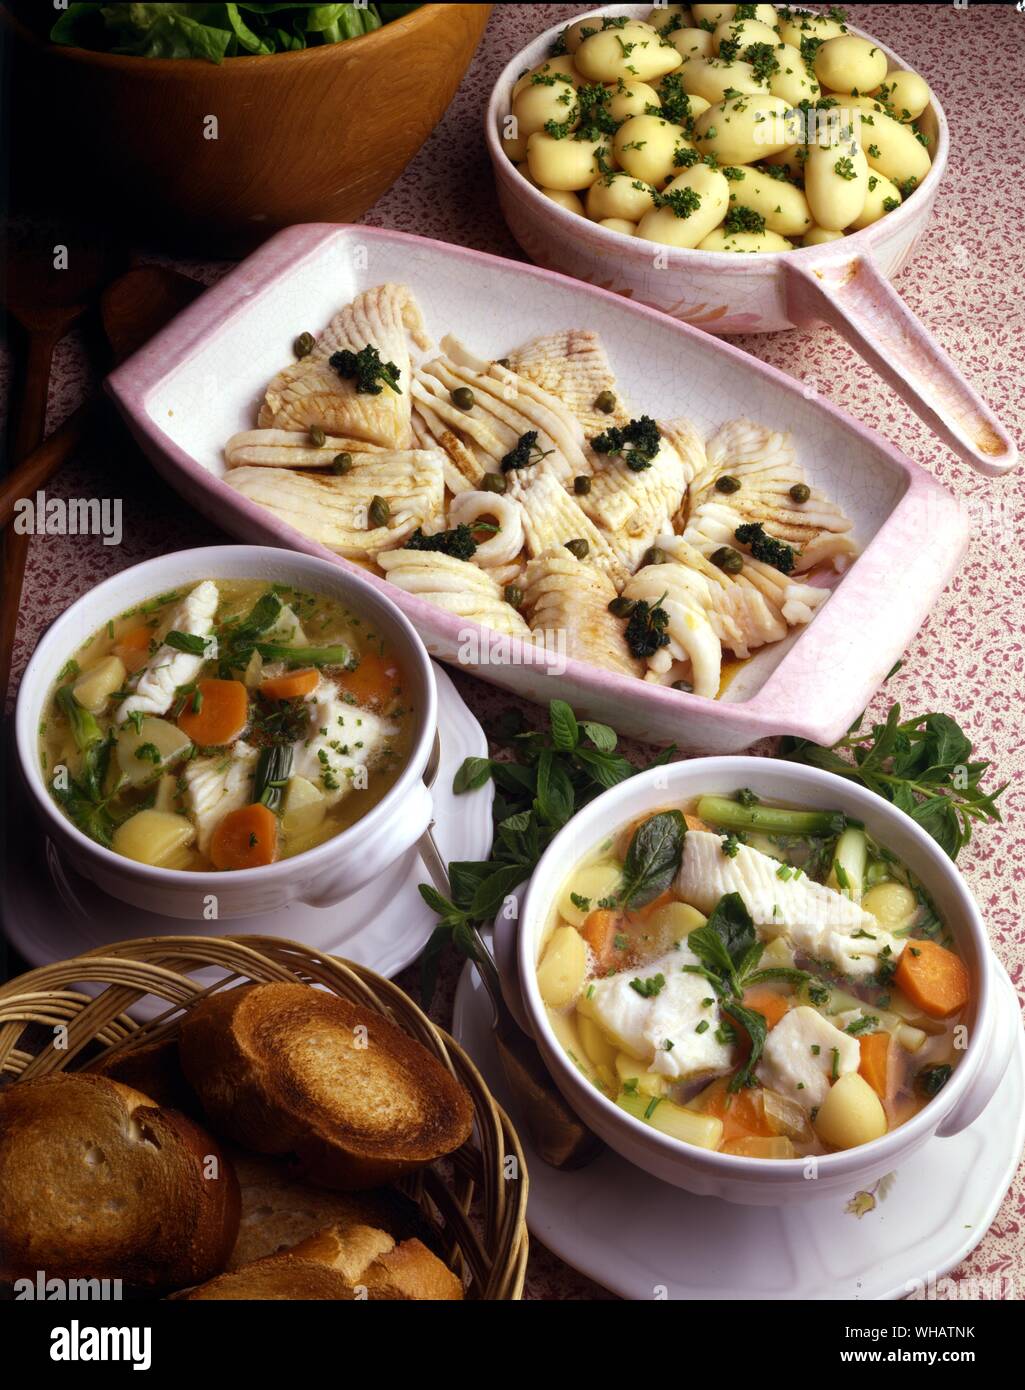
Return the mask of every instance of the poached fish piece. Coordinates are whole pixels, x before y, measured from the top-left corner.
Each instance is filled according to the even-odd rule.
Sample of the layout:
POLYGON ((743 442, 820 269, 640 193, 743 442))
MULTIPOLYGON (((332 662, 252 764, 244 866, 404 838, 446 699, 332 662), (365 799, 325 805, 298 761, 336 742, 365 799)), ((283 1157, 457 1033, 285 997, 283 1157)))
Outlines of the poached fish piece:
POLYGON ((578 560, 563 546, 546 551, 526 564, 525 601, 532 631, 564 634, 567 656, 625 675, 640 677, 643 673, 643 662, 631 655, 624 636, 625 624, 609 612, 608 605, 616 596, 616 589, 608 575, 595 566, 578 560))
POLYGON ((240 739, 235 742, 229 752, 187 761, 182 771, 185 787, 185 800, 196 828, 198 849, 207 854, 212 835, 224 817, 252 801, 252 781, 258 756, 257 750, 240 739))
POLYGON ((647 602, 652 607, 659 606, 667 612, 669 642, 648 658, 648 679, 656 680, 670 676, 674 662, 690 662, 693 693, 708 698, 716 698, 721 681, 722 645, 708 616, 708 586, 701 576, 682 565, 672 563, 646 566, 631 578, 623 590, 624 597, 647 602))
POLYGON ((606 573, 618 591, 629 577, 629 570, 613 548, 608 538, 582 509, 575 497, 571 496, 551 473, 539 472, 531 479, 524 480, 518 471, 510 474, 509 495, 519 501, 522 507, 524 531, 528 556, 536 558, 548 550, 566 546, 567 541, 586 540, 588 549, 585 557, 589 563, 606 573))
POLYGON ((412 446, 409 339, 424 350, 430 345, 419 307, 408 286, 387 283, 361 293, 334 318, 316 342, 311 353, 278 373, 269 384, 258 418, 259 427, 307 432, 315 426, 334 436, 354 438, 395 450, 406 450, 412 446), (392 363, 398 374, 395 387, 378 380, 379 392, 358 390, 356 378, 345 376, 329 364, 333 354, 345 350, 356 353, 369 346, 377 349, 382 363, 392 363))
POLYGON ((517 610, 505 601, 501 587, 489 572, 472 563, 436 551, 406 550, 399 549, 383 553, 376 558, 390 582, 409 593, 416 594, 438 607, 505 635, 530 639, 530 629, 517 610))
MULTIPOLYGON (((208 658, 208 654, 196 655, 181 651, 163 642, 133 678, 134 690, 119 706, 116 716, 117 723, 122 723, 135 713, 159 716, 170 710, 177 689, 194 681, 208 658)), ((219 602, 219 592, 214 581, 204 580, 188 593, 174 610, 165 630, 203 637, 209 637, 219 602)))
POLYGON ((225 446, 225 459, 228 467, 253 466, 303 468, 330 468, 339 452, 362 453, 376 451, 378 447, 362 441, 328 435, 323 446, 314 446, 307 431, 258 429, 241 432, 231 437, 225 446))
POLYGON ((442 517, 444 496, 444 459, 437 451, 409 451, 398 453, 384 451, 354 455, 350 471, 341 475, 264 467, 241 467, 230 470, 225 479, 227 484, 312 539, 349 558, 361 559, 402 544, 419 526, 429 529, 434 521, 442 517), (375 515, 374 498, 387 503, 388 513, 383 522, 375 515))
POLYGON ((624 426, 630 421, 630 411, 617 393, 615 377, 599 335, 589 330, 573 328, 538 337, 511 352, 507 358, 511 370, 560 399, 581 424, 587 437, 600 433, 611 425, 624 426), (611 410, 601 410, 597 404, 600 396, 612 406, 611 410))
POLYGON ((673 445, 663 438, 658 451, 648 467, 640 471, 632 471, 620 455, 596 455, 590 490, 578 498, 580 507, 606 535, 610 544, 631 571, 638 568, 655 535, 671 529, 672 519, 679 510, 686 490, 686 467, 673 445))

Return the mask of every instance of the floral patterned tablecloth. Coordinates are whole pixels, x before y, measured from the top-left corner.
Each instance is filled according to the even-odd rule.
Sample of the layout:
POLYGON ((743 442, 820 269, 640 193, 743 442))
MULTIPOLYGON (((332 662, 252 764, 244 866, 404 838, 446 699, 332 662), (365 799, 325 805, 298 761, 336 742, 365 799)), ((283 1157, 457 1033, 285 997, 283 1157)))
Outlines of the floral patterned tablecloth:
MULTIPOLYGON (((905 665, 870 708, 877 715, 898 699, 908 713, 939 709, 953 713, 1009 786, 1003 799, 1004 825, 984 827, 959 860, 989 924, 994 949, 1008 970, 1020 998, 1025 992, 1025 834, 1020 817, 1025 805, 1025 568, 1020 559, 1025 516, 1025 476, 991 480, 975 475, 940 443, 852 349, 829 329, 734 339, 742 348, 801 380, 888 437, 962 498, 974 521, 972 544, 963 567, 906 653, 905 665)), ((1025 440, 1021 364, 1025 359, 1025 158, 1014 103, 1025 86, 1025 18, 1008 5, 883 5, 851 5, 850 20, 878 37, 930 80, 945 108, 951 127, 951 160, 926 239, 896 282, 905 299, 1021 440, 1025 440)), ((583 11, 576 5, 496 5, 480 49, 445 117, 403 176, 365 217, 370 222, 521 259, 499 213, 481 132, 482 114, 495 77, 511 56, 540 30, 583 11)), ((226 540, 166 489, 124 437, 83 451, 47 489, 50 496, 123 498, 125 535, 119 546, 104 546, 99 537, 44 537, 32 541, 15 654, 14 685, 42 629, 79 595, 107 575, 160 552, 226 540)), ((955 1277, 990 1278, 1016 1298, 1025 1293, 1025 1169, 1020 1171, 991 1228, 955 1277)), ((94 383, 90 343, 76 333, 61 346, 55 360, 48 425, 53 429, 94 383)), ((526 1296, 547 1299, 603 1298, 609 1296, 534 1242, 526 1296)), ((460 692, 485 725, 515 699, 456 672, 460 692)), ((445 970, 434 1012, 440 1023, 449 1022, 456 969, 445 970)), ((225 271, 224 263, 171 260, 172 264, 210 284, 225 271)), ((418 980, 413 969, 401 981, 414 994, 418 980)), ((144 259, 161 259, 158 249, 144 248, 144 259)))

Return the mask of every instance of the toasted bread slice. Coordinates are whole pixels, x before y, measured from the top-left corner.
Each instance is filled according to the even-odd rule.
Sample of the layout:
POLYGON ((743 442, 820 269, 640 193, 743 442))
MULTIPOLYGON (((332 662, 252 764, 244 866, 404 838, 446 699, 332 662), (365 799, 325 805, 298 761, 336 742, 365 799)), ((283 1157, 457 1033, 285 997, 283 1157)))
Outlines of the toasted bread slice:
POLYGON ((380 1185, 453 1151, 466 1141, 473 1125, 470 1095, 423 1046, 381 1016, 330 993, 295 983, 238 986, 205 999, 184 1019, 178 1042, 183 1068, 215 1129, 242 1146, 268 1155, 295 1154, 302 1175, 325 1186, 349 1191, 380 1185))
POLYGON ((234 1300, 362 1300, 371 1301, 458 1300, 464 1296, 461 1281, 416 1238, 397 1245, 387 1232, 362 1224, 327 1227, 289 1250, 249 1264, 174 1296, 181 1301, 234 1300))
POLYGON ((354 1193, 336 1192, 300 1181, 286 1160, 244 1153, 234 1149, 231 1154, 241 1188, 241 1215, 238 1238, 225 1268, 229 1271, 290 1248, 328 1226, 370 1225, 386 1231, 396 1242, 416 1237, 438 1254, 437 1238, 416 1203, 393 1188, 380 1188, 354 1193))
POLYGON ((105 1076, 143 1093, 159 1106, 173 1108, 200 1122, 204 1119, 202 1108, 194 1092, 186 1080, 181 1067, 176 1039, 168 1038, 129 1050, 121 1049, 108 1054, 89 1068, 89 1074, 105 1076))
POLYGON ((108 1078, 82 1074, 59 1074, 15 1085, 0 1093, 0 1278, 8 1281, 44 1270, 51 1277, 120 1278, 128 1289, 158 1291, 205 1279, 223 1267, 237 1237, 240 1203, 238 1183, 230 1160, 211 1136, 182 1114, 157 1106, 143 1094, 108 1078))

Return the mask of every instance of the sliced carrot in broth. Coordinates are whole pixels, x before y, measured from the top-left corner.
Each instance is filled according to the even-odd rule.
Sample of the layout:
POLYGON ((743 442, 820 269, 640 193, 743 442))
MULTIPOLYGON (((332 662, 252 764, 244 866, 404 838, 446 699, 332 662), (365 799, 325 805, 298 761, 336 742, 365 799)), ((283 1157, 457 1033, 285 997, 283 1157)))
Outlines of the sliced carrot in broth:
POLYGON ((745 1137, 768 1137, 774 1134, 764 1115, 760 1090, 756 1088, 743 1088, 733 1093, 728 1091, 729 1078, 723 1077, 712 1083, 694 1102, 695 1107, 722 1120, 723 1126, 723 1142, 745 1137))
POLYGON ((610 909, 595 909, 589 913, 580 931, 594 955, 598 973, 604 973, 615 966, 618 956, 622 959, 622 952, 617 953, 615 943, 616 937, 620 930, 621 918, 619 913, 610 909))
POLYGON ((970 997, 970 981, 967 968, 958 955, 928 939, 908 939, 899 959, 894 981, 909 1000, 931 1018, 948 1018, 966 1005, 970 997))
POLYGON ((228 814, 215 829, 210 844, 210 859, 216 868, 222 870, 239 870, 271 864, 276 856, 278 827, 274 813, 261 803, 253 803, 228 814))
POLYGON ((315 690, 320 680, 320 673, 314 668, 307 668, 267 679, 261 682, 259 689, 261 695, 272 700, 287 700, 306 697, 315 690))
POLYGON ((402 673, 398 663, 390 654, 384 655, 368 651, 361 658, 357 670, 341 672, 336 678, 341 689, 354 696, 358 704, 366 706, 386 706, 402 686, 402 673))
POLYGON ((887 1031, 881 1031, 861 1036, 860 1042, 860 1057, 859 1072, 881 1099, 885 1101, 891 1098, 890 1094, 891 1082, 894 1072, 891 1062, 892 1037, 887 1031))
POLYGON ((219 747, 233 742, 245 729, 249 716, 249 698, 245 684, 236 680, 204 679, 197 682, 198 700, 191 696, 187 697, 185 706, 177 719, 178 727, 200 747, 219 747))
POLYGON ((792 1003, 787 997, 772 989, 761 987, 754 987, 745 990, 743 998, 744 1006, 761 1014, 765 1017, 768 1030, 774 1028, 789 1010, 792 1003))
POLYGON ((154 633, 150 627, 143 625, 121 634, 113 648, 113 654, 119 657, 128 672, 133 673, 141 668, 145 663, 149 654, 149 646, 154 633))

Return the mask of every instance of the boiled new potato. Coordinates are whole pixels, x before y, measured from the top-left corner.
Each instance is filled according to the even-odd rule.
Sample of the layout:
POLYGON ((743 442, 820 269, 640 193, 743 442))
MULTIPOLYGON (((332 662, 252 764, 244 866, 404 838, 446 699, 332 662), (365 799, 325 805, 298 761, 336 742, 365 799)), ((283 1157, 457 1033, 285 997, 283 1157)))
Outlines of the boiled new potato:
POLYGON ((798 114, 781 98, 766 93, 727 97, 710 108, 695 121, 693 141, 702 154, 713 153, 720 164, 748 164, 783 150, 796 143, 798 114))
POLYGON ((610 230, 618 232, 622 234, 632 236, 636 235, 637 228, 637 224, 626 219, 618 218, 605 218, 600 220, 598 224, 610 230))
POLYGON ((804 166, 807 159, 808 145, 803 143, 795 143, 785 149, 764 158, 760 162, 773 167, 782 167, 786 169, 791 179, 804 181, 804 166))
POLYGON ((870 225, 898 207, 902 201, 899 189, 883 175, 870 169, 868 180, 866 200, 861 213, 851 225, 851 230, 859 230, 870 225))
POLYGON ((800 14, 795 11, 790 19, 779 18, 778 30, 783 41, 799 49, 803 38, 815 38, 827 40, 845 33, 845 25, 840 21, 823 15, 809 14, 800 14))
POLYGON ((192 747, 190 738, 169 720, 153 717, 147 717, 138 722, 138 727, 130 723, 118 733, 116 747, 118 767, 130 786, 143 786, 155 780, 192 747))
POLYGON ((918 910, 918 902, 912 890, 900 882, 884 882, 871 887, 862 899, 862 906, 873 915, 885 930, 894 933, 906 928, 913 922, 918 910))
POLYGON ((788 250, 793 249, 793 243, 772 231, 727 231, 723 226, 715 229, 698 244, 698 250, 740 253, 763 253, 788 250))
POLYGON ((932 164, 928 151, 916 137, 914 129, 890 117, 878 101, 870 97, 850 96, 845 99, 847 104, 860 110, 860 138, 870 165, 902 188, 913 179, 912 187, 922 182, 932 164))
POLYGON ((103 712, 112 693, 122 688, 127 672, 125 665, 116 655, 108 655, 83 671, 73 683, 72 692, 78 704, 96 716, 103 712))
POLYGON ((718 23, 713 36, 713 48, 718 55, 723 42, 739 41, 741 51, 753 44, 767 44, 774 47, 779 44, 779 36, 775 29, 755 19, 734 20, 730 19, 718 23))
POLYGON ((671 32, 665 36, 684 60, 713 58, 714 54, 712 34, 706 30, 684 27, 671 32))
POLYGON ((647 82, 679 67, 683 60, 673 45, 663 40, 652 27, 638 22, 631 22, 622 27, 610 29, 586 38, 573 55, 577 72, 589 81, 609 83, 632 80, 647 82))
POLYGON ((544 79, 546 83, 551 79, 567 78, 575 85, 580 81, 571 55, 561 55, 549 59, 524 73, 515 83, 513 89, 513 98, 530 85, 536 85, 535 79, 544 79))
POLYGON ((817 52, 814 63, 815 75, 821 86, 837 93, 852 94, 871 91, 885 80, 888 65, 886 56, 883 51, 866 39, 848 34, 828 39, 817 52))
POLYGON ((931 92, 925 80, 911 70, 895 69, 888 73, 885 80, 875 93, 870 94, 892 106, 895 118, 903 124, 912 121, 922 114, 931 101, 931 92))
POLYGON ((550 86, 543 82, 525 86, 513 100, 512 115, 516 122, 516 131, 518 138, 525 139, 536 131, 543 130, 549 122, 575 130, 579 122, 579 108, 576 96, 576 89, 571 81, 556 79, 550 86))
POLYGON ((600 902, 610 898, 617 893, 622 875, 621 864, 610 859, 588 864, 577 870, 563 888, 558 901, 558 910, 563 918, 575 926, 582 926, 590 912, 599 906, 600 902))
POLYGON ((756 94, 768 92, 767 84, 756 77, 752 65, 739 60, 730 62, 714 59, 708 60, 696 58, 687 62, 680 71, 681 80, 686 91, 690 94, 701 97, 711 105, 721 102, 727 92, 756 94))
MULTIPOLYGON (((582 1046, 589 1060, 597 1067, 614 1069, 618 1053, 616 1048, 606 1036, 598 1024, 578 1011, 575 1020, 582 1046)), ((634 1067, 635 1074, 637 1069, 635 1062, 634 1067)))
POLYGON ((782 98, 795 107, 802 100, 817 101, 821 94, 820 85, 813 73, 809 72, 800 51, 788 44, 777 44, 773 52, 778 64, 778 70, 769 76, 769 89, 772 94, 782 98))
POLYGON ((582 937, 572 926, 556 927, 548 943, 537 970, 538 986, 544 1002, 552 1009, 562 1008, 572 1002, 581 991, 587 970, 587 947, 582 937))
POLYGON ((849 140, 830 146, 811 145, 805 167, 805 193, 815 224, 830 230, 842 230, 851 225, 863 210, 867 195, 868 165, 864 151, 856 141, 849 140))
POLYGON ((569 211, 581 216, 585 216, 585 210, 583 202, 576 192, 552 189, 539 186, 542 193, 552 201, 569 211))
POLYGON ((674 173, 674 155, 679 148, 688 148, 690 144, 682 127, 655 115, 640 115, 629 119, 617 130, 613 143, 613 152, 617 161, 631 177, 660 188, 674 173))
POLYGON ((327 802, 321 790, 306 778, 296 775, 289 778, 282 804, 282 828, 288 837, 309 834, 323 822, 327 809, 327 802))
POLYGON ((692 249, 721 222, 728 208, 729 185, 721 172, 700 163, 673 179, 662 195, 671 199, 669 204, 646 214, 638 225, 638 235, 669 246, 692 249))
POLYGON ((801 240, 801 246, 809 246, 820 245, 844 238, 845 234, 843 231, 834 230, 813 225, 804 235, 801 240))
POLYGON ((147 865, 169 868, 179 867, 186 857, 184 853, 195 837, 195 828, 187 817, 154 809, 138 811, 115 830, 112 841, 112 850, 128 858, 147 865))
POLYGON ((887 1121, 885 1111, 876 1093, 866 1080, 857 1072, 849 1072, 839 1077, 832 1085, 813 1122, 815 1130, 824 1143, 839 1149, 847 1149, 871 1142, 887 1132, 887 1121))
POLYGON ((681 941, 692 931, 707 924, 707 918, 691 905, 675 901, 654 909, 649 919, 649 929, 652 935, 659 935, 665 933, 674 941, 681 941))
POLYGON ((649 106, 657 109, 659 105, 659 95, 655 87, 646 83, 636 81, 623 84, 615 89, 608 105, 609 114, 617 121, 622 122, 634 116, 645 114, 649 106))
POLYGON ((562 1047, 585 1076, 592 1082, 611 1095, 615 1095, 618 1087, 618 1079, 611 1065, 595 1065, 586 1053, 577 1026, 580 1016, 548 1009, 548 1018, 554 1034, 562 1047))
POLYGON ((804 192, 788 182, 751 167, 743 168, 727 168, 726 175, 731 184, 731 202, 733 206, 747 207, 764 217, 767 230, 785 237, 800 236, 810 228, 813 221, 804 192))
MULTIPOLYGON (((526 136, 502 135, 501 140, 502 150, 512 162, 518 164, 525 161, 527 152, 526 136)), ((254 651, 254 657, 259 659, 259 653, 254 651)), ((245 682, 249 687, 248 671, 245 682)), ((518 127, 510 127, 514 130, 518 127)))
POLYGON ((619 219, 635 223, 655 206, 652 188, 627 172, 618 172, 598 179, 588 190, 586 201, 587 216, 594 220, 619 219))
MULTIPOLYGON (((731 20, 735 17, 738 5, 708 5, 696 4, 689 7, 696 23, 705 22, 717 25, 724 21, 731 20)), ((777 22, 776 8, 770 4, 758 4, 752 7, 752 18, 771 26, 777 22)))
POLYGON ((557 139, 547 133, 539 131, 527 137, 527 163, 531 176, 542 188, 560 191, 576 191, 589 187, 601 173, 597 157, 607 149, 603 141, 576 140, 571 137, 557 139))

